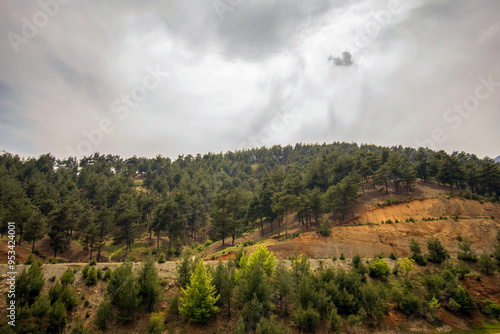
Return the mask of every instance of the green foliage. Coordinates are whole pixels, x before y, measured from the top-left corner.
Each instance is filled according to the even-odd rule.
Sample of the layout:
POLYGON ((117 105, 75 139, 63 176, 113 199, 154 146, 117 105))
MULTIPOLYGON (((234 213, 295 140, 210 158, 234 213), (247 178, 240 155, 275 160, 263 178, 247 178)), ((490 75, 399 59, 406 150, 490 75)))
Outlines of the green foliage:
POLYGON ((72 286, 62 285, 58 282, 49 289, 49 293, 48 295, 50 299, 51 305, 59 301, 63 304, 68 311, 72 309, 78 305, 77 295, 76 292, 72 286))
POLYGON ((292 276, 289 270, 285 266, 284 262, 280 261, 276 267, 275 276, 275 284, 276 288, 279 298, 280 303, 284 303, 284 310, 286 316, 288 313, 288 304, 289 300, 293 293, 293 281, 292 276))
POLYGON ((148 257, 142 264, 140 269, 138 273, 139 295, 147 306, 148 310, 152 310, 154 304, 161 299, 161 289, 159 280, 158 271, 155 265, 154 261, 152 257, 148 257))
POLYGON ((422 253, 421 247, 419 242, 412 238, 409 245, 410 250, 411 254, 410 255, 410 259, 413 259, 418 265, 422 266, 426 265, 427 262, 425 258, 422 253))
POLYGON ((376 259, 369 264, 369 270, 370 276, 378 278, 383 279, 390 275, 390 271, 391 271, 389 266, 385 260, 381 259, 376 259))
POLYGON ((345 257, 343 252, 342 252, 339 258, 341 260, 345 260, 345 257))
POLYGON ((235 271, 235 264, 231 261, 227 261, 225 265, 220 259, 218 264, 213 273, 213 283, 215 287, 217 292, 220 296, 219 303, 228 306, 228 315, 230 315, 231 309, 231 301, 233 294, 234 289, 236 284, 234 275, 235 271))
POLYGON ((469 265, 467 263, 459 261, 455 266, 455 270, 457 275, 459 279, 464 279, 465 276, 471 272, 469 265))
POLYGON ((152 313, 149 320, 147 330, 148 328, 148 333, 153 334, 161 334, 164 330, 164 326, 162 316, 160 313, 154 312, 156 313, 152 313))
POLYGON ((45 317, 49 312, 51 307, 51 303, 49 298, 47 294, 45 293, 38 296, 35 301, 31 308, 31 311, 34 316, 40 319, 45 317))
POLYGON ((183 257, 182 261, 178 262, 176 266, 177 279, 182 289, 183 288, 184 288, 189 284, 191 275, 194 270, 196 266, 196 264, 186 253, 183 257))
POLYGON ((247 273, 253 270, 258 264, 262 267, 268 276, 270 276, 273 274, 276 263, 276 258, 273 253, 268 251, 266 247, 262 245, 256 248, 248 258, 244 257, 240 260, 240 267, 243 272, 247 273))
POLYGON ((425 275, 421 280, 422 285, 426 288, 427 291, 429 296, 439 296, 440 292, 445 286, 445 282, 441 276, 436 274, 432 274, 434 275, 425 275))
POLYGON ((333 307, 330 312, 328 316, 328 329, 333 332, 339 332, 341 329, 342 322, 342 318, 337 312, 337 308, 333 307))
POLYGON ((98 279, 97 271, 95 267, 91 267, 91 268, 87 273, 85 283, 88 287, 90 285, 94 285, 97 283, 98 279))
POLYGON ((58 333, 62 332, 62 331, 66 325, 67 321, 67 314, 66 309, 62 302, 58 301, 52 305, 48 315, 49 323, 48 332, 58 333))
POLYGON ((292 273, 293 277, 295 280, 295 284, 298 285, 300 281, 300 280, 309 275, 312 273, 312 268, 310 264, 310 260, 303 254, 299 257, 294 257, 291 259, 292 273))
POLYGON ((89 263, 90 266, 95 266, 97 264, 97 260, 96 259, 92 259, 89 263))
POLYGON ((87 264, 82 270, 82 276, 85 280, 87 277, 88 273, 90 269, 90 266, 87 264))
POLYGON ((427 257, 428 261, 436 263, 441 263, 445 261, 449 258, 448 252, 447 251, 438 239, 432 237, 427 240, 427 246, 429 253, 427 257))
POLYGON ((458 259, 465 261, 476 262, 478 258, 476 253, 472 250, 472 243, 468 238, 464 237, 460 241, 458 247, 460 251, 457 252, 457 255, 458 259))
POLYGON ((491 275, 495 272, 496 267, 494 262, 488 254, 482 254, 479 258, 478 262, 481 272, 487 275, 491 275))
POLYGON ((397 256, 393 253, 395 252, 391 252, 389 256, 389 259, 393 260, 397 260, 397 256))
POLYGON ((315 330, 319 325, 319 321, 320 315, 315 309, 310 306, 305 309, 299 306, 296 311, 296 312, 292 314, 292 318, 295 325, 301 330, 305 332, 311 332, 315 330))
POLYGON ((104 274, 103 279, 104 280, 108 281, 111 277, 111 275, 113 271, 111 269, 107 269, 104 274))
POLYGON ((29 254, 28 258, 27 258, 23 264, 26 265, 31 265, 35 260, 32 254, 29 254))
POLYGON ((70 285, 74 283, 75 279, 75 275, 73 271, 69 268, 61 275, 60 280, 61 284, 64 286, 70 285))
POLYGON ((351 263, 353 270, 354 270, 359 273, 359 274, 364 275, 368 273, 368 269, 366 267, 363 263, 360 255, 359 254, 355 254, 352 259, 352 265, 351 263))
POLYGON ((162 254, 164 253, 160 254, 160 256, 159 256, 157 261, 159 264, 164 263, 166 262, 164 254, 162 254))
POLYGON ((360 308, 357 314, 353 314, 349 315, 347 320, 348 324, 352 327, 357 327, 361 326, 363 322, 366 317, 366 311, 362 308, 360 308))
POLYGON ((172 298, 170 301, 169 306, 169 312, 171 315, 175 315, 177 319, 179 314, 180 299, 178 294, 176 293, 172 298))
POLYGON ((112 307, 111 300, 110 300, 106 298, 102 301, 97 310, 93 321, 96 326, 101 330, 105 330, 106 328, 107 321, 111 320, 112 318, 112 307))
POLYGON ((216 295, 216 290, 212 283, 212 278, 208 273, 204 265, 201 262, 196 265, 195 272, 191 275, 190 282, 186 287, 186 289, 181 288, 181 300, 180 313, 188 318, 191 322, 204 323, 214 315, 219 312, 219 308, 215 305, 221 296, 216 295))
POLYGON ((245 322, 243 318, 243 317, 240 316, 238 319, 237 324, 236 322, 235 334, 246 334, 245 327, 245 322))
MULTIPOLYGON (((459 306, 458 310, 467 312, 468 311, 473 310, 475 307, 475 303, 472 297, 469 293, 463 286, 460 285, 459 284, 453 292, 449 304, 451 304, 451 300, 452 298, 455 303, 456 302, 459 306)), ((451 305, 452 311, 457 311, 456 309, 456 305, 451 305)))
POLYGON ((324 236, 331 236, 331 230, 332 226, 330 220, 326 217, 325 217, 322 219, 321 226, 319 233, 324 236))
POLYGON ((123 323, 131 322, 133 314, 137 309, 141 301, 139 294, 139 286, 137 282, 137 278, 132 274, 132 265, 129 263, 124 263, 113 271, 107 287, 107 291, 111 296, 112 303, 117 306, 120 311, 119 316, 119 321, 123 323))
POLYGON ((486 301, 483 301, 484 306, 483 307, 483 313, 494 318, 498 320, 500 320, 500 306, 499 304, 489 300, 484 300, 486 301))
POLYGON ((258 334, 290 334, 291 332, 290 328, 286 327, 283 323, 277 320, 276 315, 270 315, 272 316, 268 318, 266 317, 262 317, 257 325, 255 333, 258 334))
POLYGON ((415 296, 411 294, 405 294, 400 301, 398 307, 398 309, 402 312, 407 315, 413 315, 418 313, 419 312, 420 304, 420 300, 415 296))
POLYGON ((39 295, 45 284, 44 277, 41 268, 41 264, 37 261, 33 262, 28 270, 24 270, 18 277, 16 281, 16 298, 19 302, 18 305, 21 305, 27 302, 31 305, 35 298, 39 295))

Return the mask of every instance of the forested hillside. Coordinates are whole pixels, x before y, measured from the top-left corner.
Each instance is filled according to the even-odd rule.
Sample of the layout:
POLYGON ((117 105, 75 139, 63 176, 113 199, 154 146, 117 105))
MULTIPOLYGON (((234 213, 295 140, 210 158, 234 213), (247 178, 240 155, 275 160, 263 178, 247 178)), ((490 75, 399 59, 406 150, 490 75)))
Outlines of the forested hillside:
POLYGON ((148 231, 151 237, 168 236, 170 241, 176 237, 185 244, 189 240, 203 241, 208 238, 232 244, 243 231, 270 226, 288 235, 288 214, 296 212, 300 222, 306 225, 317 221, 321 214, 329 213, 332 220, 341 221, 351 217, 353 205, 368 187, 378 186, 382 192, 393 188, 396 193, 412 194, 417 177, 427 182, 431 180, 449 186, 450 191, 463 192, 466 197, 480 195, 491 201, 498 201, 500 193, 500 164, 488 158, 480 159, 475 155, 462 152, 446 153, 421 148, 385 147, 347 143, 264 147, 234 152, 179 156, 175 161, 161 156, 153 158, 134 157, 125 159, 119 156, 95 154, 81 159, 71 158, 60 160, 49 154, 26 159, 7 153, 0 156, 0 211, 2 235, 6 233, 9 220, 16 223, 17 243, 33 245, 47 233, 50 238, 54 256, 68 248, 72 239, 77 239, 97 260, 107 239, 131 249, 140 228, 148 231))

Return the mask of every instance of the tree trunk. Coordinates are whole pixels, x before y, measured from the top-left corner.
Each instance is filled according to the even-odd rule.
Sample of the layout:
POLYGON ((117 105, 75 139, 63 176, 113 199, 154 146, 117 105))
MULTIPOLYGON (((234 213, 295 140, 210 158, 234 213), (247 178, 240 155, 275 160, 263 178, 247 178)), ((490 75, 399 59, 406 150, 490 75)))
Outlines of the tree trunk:
POLYGON ((169 249, 168 254, 169 252, 169 257, 170 259, 171 249, 172 234, 169 230, 169 249))
POLYGON ((157 233, 157 250, 159 250, 160 242, 160 230, 158 230, 157 233))
POLYGON ((287 238, 288 234, 288 226, 287 222, 288 224, 287 215, 287 209, 285 212, 285 230, 286 228, 285 234, 285 238, 287 238))
POLYGON ((262 217, 260 217, 261 229, 261 235, 264 236, 264 228, 263 221, 262 217))

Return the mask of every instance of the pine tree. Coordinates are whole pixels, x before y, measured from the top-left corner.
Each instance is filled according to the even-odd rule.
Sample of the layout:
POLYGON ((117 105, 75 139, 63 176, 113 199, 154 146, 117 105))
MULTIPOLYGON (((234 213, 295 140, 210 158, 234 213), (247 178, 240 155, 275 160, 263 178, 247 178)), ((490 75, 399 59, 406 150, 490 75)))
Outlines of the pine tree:
POLYGON ((196 267, 195 271, 191 277, 190 282, 185 289, 181 289, 181 300, 180 313, 184 316, 188 317, 189 321, 199 323, 204 323, 214 315, 220 311, 216 304, 221 295, 217 295, 215 287, 212 283, 212 277, 208 274, 207 270, 202 262, 199 262, 196 267))
POLYGON ((159 281, 158 271, 155 265, 155 263, 152 257, 148 257, 142 264, 138 274, 139 294, 142 298, 142 299, 146 304, 149 310, 152 310, 154 303, 160 300, 161 296, 161 289, 159 281))

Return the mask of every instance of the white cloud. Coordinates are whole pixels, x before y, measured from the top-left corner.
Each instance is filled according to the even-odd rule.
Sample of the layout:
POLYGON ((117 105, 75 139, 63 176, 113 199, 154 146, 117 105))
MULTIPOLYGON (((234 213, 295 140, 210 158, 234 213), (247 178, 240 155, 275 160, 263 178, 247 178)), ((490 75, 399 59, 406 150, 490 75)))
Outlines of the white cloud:
MULTIPOLYGON (((339 140, 410 146, 428 137, 435 127, 445 128, 448 139, 437 147, 448 150, 465 150, 482 155, 498 156, 500 88, 456 131, 443 121, 443 111, 472 93, 480 77, 492 73, 500 82, 498 31, 499 2, 425 1, 413 5, 403 1, 396 14, 380 19, 391 8, 390 1, 322 1, 305 3, 300 1, 246 1, 220 19, 210 1, 148 1, 139 3, 114 0, 91 5, 75 2, 60 7, 59 12, 15 54, 7 38, 0 39, 0 125, 3 148, 15 153, 35 155, 52 151, 58 158, 68 154, 67 146, 76 147, 85 137, 81 132, 96 129, 103 118, 111 118, 114 128, 94 149, 103 153, 152 156, 159 154, 175 157, 179 154, 215 152, 238 148, 242 143, 250 146, 339 140), (159 87, 148 92, 147 98, 123 120, 111 108, 113 102, 142 82, 148 66, 169 73, 159 87), (338 56, 345 50, 352 52, 354 63, 351 67, 334 67, 327 57, 338 56), (490 133, 487 141, 482 134, 490 133)), ((4 37, 10 32, 21 33, 23 16, 30 19, 40 8, 37 2, 28 3, 10 0, 0 3, 0 31, 4 37)))

